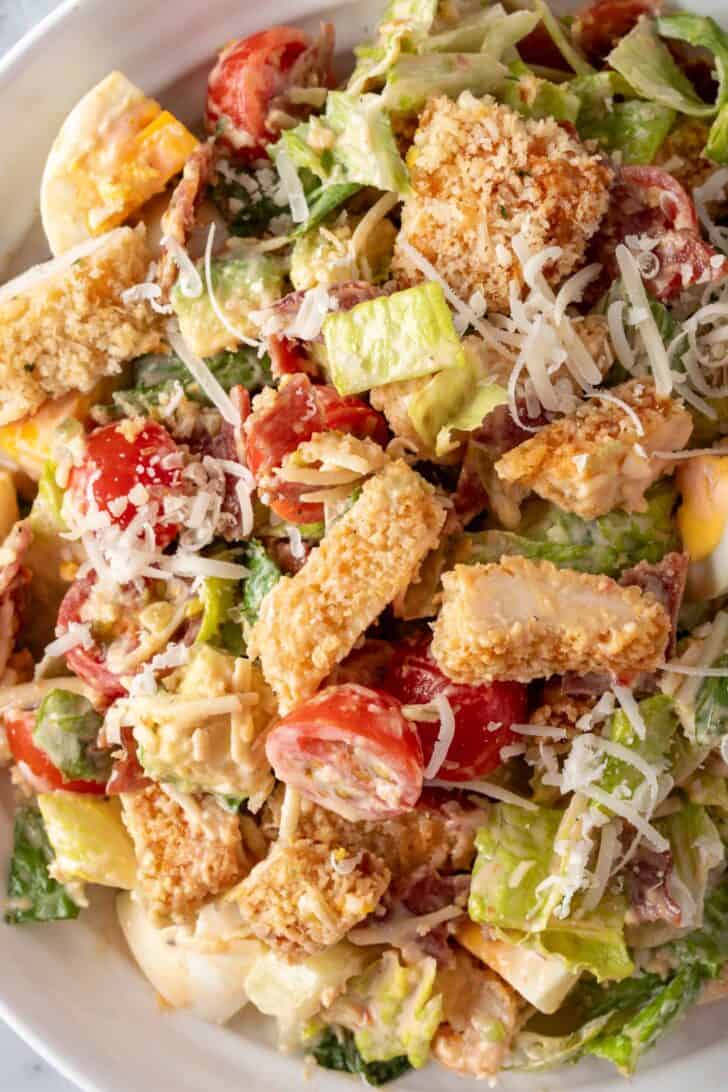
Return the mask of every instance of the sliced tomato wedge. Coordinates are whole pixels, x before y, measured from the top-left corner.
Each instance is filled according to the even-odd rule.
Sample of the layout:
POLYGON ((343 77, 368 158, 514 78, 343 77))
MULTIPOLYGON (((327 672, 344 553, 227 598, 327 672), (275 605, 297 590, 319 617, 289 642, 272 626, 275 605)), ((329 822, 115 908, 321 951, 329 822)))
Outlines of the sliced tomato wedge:
MULTIPOLYGON (((455 733, 444 760, 434 776, 445 781, 458 782, 476 779, 485 776, 501 764, 500 750, 516 738, 511 729, 511 724, 524 722, 527 715, 527 689, 523 684, 506 681, 474 686, 454 683, 444 675, 432 658, 429 649, 429 640, 425 639, 413 645, 402 646, 398 651, 383 683, 383 688, 393 695, 404 705, 427 704, 441 694, 446 696, 454 715, 455 733)), ((440 722, 416 721, 426 766, 430 761, 440 730, 440 722)))
POLYGON ((248 465, 265 500, 280 517, 294 523, 313 523, 323 519, 323 504, 305 502, 305 492, 311 488, 273 479, 272 472, 282 464, 284 457, 316 433, 328 430, 337 430, 350 433, 360 438, 372 438, 383 444, 389 434, 383 416, 355 396, 341 397, 333 387, 313 384, 307 375, 295 374, 277 392, 274 402, 262 411, 254 413, 246 425, 248 465))
MULTIPOLYGON (((83 679, 96 690, 113 700, 127 693, 119 677, 106 666, 104 650, 100 644, 95 644, 89 648, 77 646, 68 651, 65 656, 67 666, 74 674, 83 679)), ((81 621, 81 612, 95 582, 95 577, 90 576, 74 582, 68 590, 60 605, 57 623, 57 635, 65 633, 71 623, 81 621)))
MULTIPOLYGON (((165 428, 153 421, 147 421, 135 432, 132 422, 104 426, 90 433, 86 441, 86 455, 82 465, 73 469, 69 481, 69 489, 81 512, 86 511, 92 497, 99 509, 109 514, 113 523, 123 529, 131 523, 143 503, 155 502, 160 506, 165 495, 181 488, 182 452, 165 428), (136 486, 147 500, 133 501, 128 498, 136 486)), ((162 547, 170 543, 180 531, 179 525, 158 518, 154 526, 156 544, 162 547)))
POLYGON ((607 278, 620 276, 615 254, 616 247, 632 237, 646 241, 643 277, 650 292, 659 300, 669 301, 693 284, 720 280, 728 274, 728 259, 702 238, 694 204, 681 184, 667 171, 651 166, 624 166, 612 191, 608 212, 590 248, 590 259, 602 263, 607 278))
POLYGON ((267 738, 266 754, 278 778, 315 802, 349 820, 379 820, 394 817, 410 810, 415 806, 422 790, 424 768, 420 741, 416 729, 402 714, 400 703, 390 695, 354 683, 329 687, 299 705, 274 726, 267 738))
POLYGON ((11 712, 4 713, 4 725, 9 748, 16 763, 22 763, 32 774, 37 791, 66 791, 85 794, 104 795, 106 790, 103 782, 80 780, 67 780, 45 752, 35 744, 32 733, 35 725, 36 715, 33 711, 11 712))
POLYGON ((270 117, 272 101, 284 94, 296 73, 294 67, 308 49, 311 55, 310 72, 297 74, 328 87, 332 81, 329 46, 315 50, 310 36, 298 28, 278 26, 229 43, 221 52, 209 78, 205 121, 208 131, 216 133, 218 139, 239 157, 251 160, 266 155, 266 146, 277 138, 279 130, 270 117))

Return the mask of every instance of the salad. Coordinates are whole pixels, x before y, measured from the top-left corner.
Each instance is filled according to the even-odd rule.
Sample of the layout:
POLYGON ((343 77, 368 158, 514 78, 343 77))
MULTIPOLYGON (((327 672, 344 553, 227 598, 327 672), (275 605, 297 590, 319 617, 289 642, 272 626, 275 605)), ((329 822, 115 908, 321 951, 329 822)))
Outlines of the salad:
POLYGON ((223 1024, 248 1004, 275 1020, 281 1048, 379 1085, 431 1060, 471 1079, 598 1057, 628 1076, 690 1007, 728 994, 728 36, 711 18, 662 8, 656 0, 596 0, 570 18, 556 18, 543 1, 480 4, 479 0, 391 0, 346 79, 334 75, 334 33, 277 26, 226 44, 209 74, 204 121, 189 128, 117 71, 90 90, 59 129, 44 171, 39 204, 52 259, 0 287, 0 753, 17 801, 4 916, 13 927, 78 918, 101 885, 117 889, 118 922, 140 970, 168 1005, 223 1024))

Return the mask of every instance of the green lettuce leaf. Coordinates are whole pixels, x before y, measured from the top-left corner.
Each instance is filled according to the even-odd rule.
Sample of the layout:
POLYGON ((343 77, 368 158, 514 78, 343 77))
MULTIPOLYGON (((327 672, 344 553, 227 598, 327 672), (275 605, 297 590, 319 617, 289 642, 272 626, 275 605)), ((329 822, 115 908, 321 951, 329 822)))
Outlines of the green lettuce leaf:
POLYGON ((203 607, 202 621, 195 640, 197 642, 217 643, 222 635, 223 628, 229 620, 231 611, 237 603, 239 588, 239 581, 215 577, 208 577, 203 580, 199 594, 203 607))
POLYGON ((389 0, 380 20, 376 40, 358 46, 354 50, 357 62, 348 84, 348 90, 357 94, 376 84, 380 84, 390 68, 403 52, 415 51, 422 45, 434 21, 438 6, 438 0, 389 0))
POLYGON ((717 163, 728 163, 728 75, 728 35, 712 18, 684 12, 672 15, 657 18, 657 29, 662 36, 687 42, 691 45, 706 49, 714 55, 718 87, 716 106, 718 115, 710 130, 704 154, 717 163))
POLYGON ((68 780, 80 779, 105 783, 111 771, 110 753, 99 749, 96 742, 103 719, 85 696, 58 688, 48 692, 38 710, 32 734, 34 743, 46 754, 68 780))
POLYGON ((355 1043, 353 1034, 348 1029, 338 1028, 328 1028, 310 1052, 320 1067, 360 1075, 366 1084, 377 1087, 396 1079, 411 1070, 412 1066, 406 1056, 395 1057, 387 1061, 365 1062, 355 1043))
POLYGON ((555 898, 553 889, 543 889, 542 884, 551 875, 555 842, 564 814, 556 809, 537 807, 527 810, 517 805, 497 804, 491 810, 488 823, 479 829, 476 839, 478 854, 474 866, 468 908, 470 919, 501 929, 535 933, 546 928, 551 917, 555 898), (530 862, 527 871, 523 872, 523 862, 530 862))
POLYGON ((407 412, 425 447, 441 456, 454 449, 460 440, 451 433, 471 431, 480 427, 485 417, 499 405, 507 403, 507 390, 484 375, 475 354, 465 352, 462 364, 435 375, 427 384, 408 401, 407 412))
POLYGON ((579 77, 570 81, 568 87, 579 98, 579 108, 576 125, 582 139, 595 139, 609 151, 620 151, 622 162, 630 164, 648 164, 652 162, 674 123, 677 113, 670 107, 636 98, 631 86, 617 72, 601 72, 590 76, 579 77))
POLYGON ((362 187, 359 183, 353 182, 320 184, 313 192, 308 195, 308 203, 309 215, 305 222, 297 226, 290 236, 295 239, 305 235, 310 231, 321 225, 326 218, 352 196, 361 191, 362 187))
MULTIPOLYGON (((626 714, 621 709, 612 715, 606 735, 612 742, 626 748, 636 756, 649 764, 658 774, 665 771, 673 740, 679 726, 679 721, 672 699, 666 695, 660 694, 640 701, 638 707, 646 728, 645 739, 640 739, 626 714)), ((632 799, 645 782, 640 770, 623 759, 607 755, 603 771, 598 783, 601 789, 612 794, 617 793, 625 799, 632 799)))
POLYGON ((717 828, 706 808, 694 803, 684 803, 680 810, 658 822, 656 827, 669 839, 673 863, 673 870, 669 879, 670 893, 681 908, 681 926, 685 928, 697 928, 703 924, 704 906, 710 880, 725 862, 725 848, 717 828))
POLYGON ((379 385, 426 375, 463 365, 465 359, 463 349, 454 327, 451 313, 439 283, 427 282, 415 287, 360 303, 349 311, 330 313, 324 320, 323 331, 332 380, 339 394, 358 393, 379 385))
POLYGON ((252 625, 257 619, 263 599, 275 585, 281 577, 281 571, 269 555, 260 541, 251 538, 246 547, 244 557, 244 563, 248 570, 248 575, 245 579, 244 584, 241 610, 244 617, 252 625))
POLYGON ((496 4, 459 19, 456 26, 428 36, 420 45, 420 51, 459 52, 483 51, 498 59, 508 55, 516 44, 536 27, 540 19, 538 13, 524 10, 506 12, 501 3, 496 4))
POLYGON ((36 809, 27 806, 17 809, 14 822, 14 842, 8 877, 7 891, 10 902, 5 914, 5 921, 9 924, 23 924, 33 922, 72 919, 78 916, 79 908, 69 895, 65 887, 50 876, 49 867, 55 857, 47 837, 42 817, 36 809))
POLYGON ((716 163, 723 165, 728 164, 728 105, 724 105, 721 109, 710 130, 704 152, 706 157, 716 163))
POLYGON ((535 943, 544 954, 558 955, 572 972, 588 971, 600 982, 612 982, 628 979, 635 969, 625 941, 624 931, 627 903, 625 898, 611 891, 602 900, 596 909, 580 916, 576 914, 564 920, 553 918, 548 927, 536 936, 535 943))
POLYGON ((497 93, 502 86, 508 74, 507 68, 489 53, 434 53, 422 55, 403 54, 390 69, 382 96, 382 102, 386 109, 399 114, 417 114, 430 96, 441 94, 454 98, 467 89, 477 96, 489 93, 497 93))
POLYGON ((560 21, 551 11, 545 0, 533 0, 534 9, 539 15, 546 30, 564 59, 577 75, 587 75, 595 71, 574 43, 560 21))
MULTIPOLYGON (((698 743, 717 743, 728 731, 728 677, 704 677, 696 697, 694 714, 695 718, 695 738, 698 743)), ((728 651, 725 651, 712 662, 711 667, 728 670, 728 651)))
POLYGON ((500 100, 527 118, 537 118, 552 117, 560 121, 576 122, 580 108, 580 101, 577 95, 573 93, 568 83, 558 84, 535 74, 531 69, 519 60, 510 65, 508 78, 497 93, 500 100))
POLYGON ((347 992, 326 1011, 326 1021, 349 1028, 353 1033, 356 1046, 365 1063, 386 1062, 405 1057, 414 1068, 420 1068, 428 1061, 430 1043, 442 1018, 442 999, 440 995, 432 996, 436 978, 437 964, 430 956, 408 965, 401 964, 397 953, 390 949, 348 985, 347 992))
POLYGON ((641 19, 629 34, 620 40, 607 59, 608 64, 625 78, 638 94, 644 98, 684 114, 706 118, 715 112, 715 107, 700 99, 692 85, 674 61, 668 49, 659 39, 650 20, 641 19))
POLYGON ((642 513, 628 513, 618 509, 595 520, 585 520, 552 504, 538 503, 525 512, 519 533, 488 531, 463 535, 458 545, 456 560, 462 563, 497 562, 501 556, 518 555, 540 560, 548 560, 559 567, 594 573, 602 573, 615 577, 642 560, 657 564, 667 553, 679 548, 679 541, 672 514, 677 499, 674 487, 671 482, 660 482, 647 493, 648 508, 642 513))

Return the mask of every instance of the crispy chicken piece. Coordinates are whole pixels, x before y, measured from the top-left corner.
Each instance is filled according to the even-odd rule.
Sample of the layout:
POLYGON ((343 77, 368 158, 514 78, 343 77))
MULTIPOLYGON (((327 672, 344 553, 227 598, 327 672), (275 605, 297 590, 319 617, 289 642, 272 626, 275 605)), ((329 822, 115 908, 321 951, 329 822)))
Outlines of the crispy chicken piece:
POLYGON ((118 374, 123 363, 142 354, 160 349, 162 344, 160 320, 144 301, 123 303, 122 292, 145 279, 150 260, 143 229, 120 228, 110 234, 100 248, 0 304, 0 426, 19 419, 37 410, 46 400, 74 391, 88 392, 102 377, 118 374))
POLYGON ((348 867, 352 860, 346 848, 315 843, 307 839, 299 838, 289 843, 274 843, 269 853, 227 897, 237 904, 251 931, 290 963, 299 962, 341 940, 350 929, 373 911, 389 884, 390 874, 383 861, 364 850, 352 868, 348 867), (347 867, 337 871, 337 860, 347 861, 347 867))
MULTIPOLYGON (((470 869, 475 855, 475 838, 477 831, 488 819, 485 807, 453 800, 439 801, 436 793, 431 793, 415 809, 396 818, 376 822, 362 821, 352 822, 303 798, 296 836, 332 848, 341 846, 351 855, 365 850, 383 861, 395 880, 408 876, 424 865, 443 872, 461 871, 470 869)), ((268 802, 263 813, 262 829, 264 834, 276 838, 280 819, 281 793, 276 793, 268 802)))
POLYGON ((636 672, 654 670, 663 659, 670 632, 670 617, 653 596, 634 587, 624 588, 608 577, 560 569, 546 561, 539 562, 515 556, 502 558, 500 564, 459 565, 443 576, 444 597, 442 610, 434 625, 433 654, 441 669, 456 682, 479 683, 500 679, 528 681, 570 671, 585 672, 607 670, 622 678, 636 672))
POLYGON ((435 989, 443 995, 443 1021, 432 1042, 431 1055, 444 1066, 461 1074, 478 1078, 493 1077, 498 1073, 509 1051, 513 1037, 519 1025, 523 1003, 514 990, 496 974, 462 949, 456 949, 454 966, 441 969, 438 973, 435 989))
POLYGON ((478 99, 467 91, 455 102, 443 96, 428 100, 407 159, 411 175, 412 195, 405 199, 393 268, 401 284, 413 284, 423 279, 402 245, 406 241, 424 256, 459 296, 467 301, 476 290, 482 292, 490 310, 509 312, 509 284, 521 274, 511 241, 519 232, 533 253, 553 244, 562 248, 561 256, 544 268, 548 280, 554 285, 580 266, 588 243, 606 211, 613 172, 602 157, 588 153, 579 140, 552 118, 530 120, 488 97, 478 99))
POLYGON ((597 518, 618 507, 631 512, 646 510, 645 492, 658 478, 674 470, 675 460, 657 457, 653 452, 672 452, 684 448, 692 432, 692 418, 678 398, 658 396, 652 383, 636 379, 623 384, 588 402, 574 414, 554 421, 530 439, 505 454, 496 465, 496 471, 502 480, 528 487, 544 498, 586 519, 597 518), (619 399, 632 409, 641 422, 642 432, 624 408, 606 398, 619 399))
POLYGON ((390 463, 364 484, 359 500, 335 524, 295 577, 282 578, 262 602, 259 618, 249 633, 248 651, 251 658, 259 657, 266 680, 276 693, 283 714, 298 702, 313 694, 335 664, 341 661, 384 608, 414 580, 424 556, 436 545, 446 515, 431 486, 401 460, 390 463))
POLYGON ((209 797, 200 803, 192 796, 183 797, 184 806, 155 784, 141 791, 121 795, 124 823, 133 840, 137 861, 138 892, 153 923, 159 926, 189 921, 205 903, 231 888, 247 874, 254 862, 244 847, 237 816, 226 811, 209 797))

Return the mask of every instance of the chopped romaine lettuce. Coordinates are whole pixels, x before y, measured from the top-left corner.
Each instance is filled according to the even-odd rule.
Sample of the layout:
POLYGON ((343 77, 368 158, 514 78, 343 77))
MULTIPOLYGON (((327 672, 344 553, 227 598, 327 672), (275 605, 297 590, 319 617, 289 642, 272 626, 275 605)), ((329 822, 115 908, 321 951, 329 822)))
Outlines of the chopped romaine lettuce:
POLYGON ((498 92, 499 99, 526 117, 537 118, 552 117, 560 121, 576 122, 580 109, 580 98, 572 91, 569 83, 557 84, 537 75, 521 62, 517 61, 510 64, 510 75, 498 92))
POLYGON ((7 883, 8 903, 4 920, 10 924, 16 924, 76 918, 80 910, 62 884, 50 876, 49 867, 54 859, 54 854, 48 839, 41 814, 33 807, 25 806, 18 809, 15 816, 13 849, 7 883))
MULTIPOLYGON (((695 737, 697 743, 717 743, 728 731, 728 677, 705 677, 702 682, 696 697, 694 713, 695 737)), ((714 668, 728 669, 728 651, 724 651, 710 666, 714 668)))
POLYGON ((602 573, 614 577, 642 560, 657 564, 667 553, 679 548, 679 540, 672 516, 676 501, 675 487, 669 482, 660 482, 647 493, 648 508, 642 513, 629 513, 617 509, 595 520, 585 520, 552 504, 537 503, 525 512, 519 533, 492 531, 464 535, 458 546, 456 560, 463 563, 497 562, 501 556, 513 554, 550 561, 559 567, 594 573, 602 573))
POLYGON ((363 44, 355 48, 357 63, 348 83, 348 91, 358 94, 373 84, 380 84, 390 68, 403 52, 416 50, 424 41, 434 21, 438 6, 438 0, 389 0, 380 20, 376 41, 363 44))
POLYGON ((621 162, 631 164, 648 164, 652 162, 675 121, 676 113, 674 109, 656 102, 650 102, 634 97, 634 92, 627 82, 616 72, 602 72, 589 76, 578 77, 569 83, 570 90, 579 98, 580 106, 576 120, 577 128, 582 139, 596 139, 608 150, 621 152, 621 162), (624 101, 615 101, 614 95, 623 97, 624 101))
POLYGON ((399 114, 417 114, 432 95, 441 94, 455 98, 466 89, 477 95, 499 92, 508 74, 507 68, 489 53, 434 53, 422 55, 403 54, 390 70, 382 96, 382 102, 386 109, 399 114))
POLYGON ((297 226, 291 234, 291 238, 299 238, 320 225, 327 217, 351 197, 362 189, 361 184, 354 182, 320 184, 308 197, 309 215, 305 222, 297 226))
POLYGON ((679 906, 681 913, 681 928, 697 928, 703 924, 704 903, 710 879, 723 864, 725 857, 725 848, 717 828, 706 808, 694 803, 684 803, 679 811, 657 822, 658 829, 669 839, 673 865, 668 881, 669 894, 679 906))
POLYGON ((136 860, 132 841, 122 821, 119 797, 103 798, 66 792, 39 795, 38 802, 50 843, 56 856, 55 867, 57 874, 67 880, 79 881, 132 890, 136 881, 136 860))
POLYGON ((215 643, 220 640, 223 627, 229 620, 230 612, 237 602, 239 587, 239 582, 216 577, 208 577, 203 580, 199 593, 203 606, 203 614, 201 624, 195 642, 204 642, 215 643))
POLYGON ((527 810, 517 805, 499 804, 491 809, 488 823, 477 832, 476 843, 478 854, 474 867, 468 907, 470 919, 502 929, 536 932, 547 927, 554 905, 554 889, 541 886, 551 874, 555 840, 564 814, 559 810, 541 807, 527 810))
POLYGON ((59 533, 67 530, 61 511, 65 490, 58 484, 56 476, 56 463, 50 460, 46 460, 43 471, 38 483, 38 490, 29 514, 29 521, 34 532, 59 533))
MULTIPOLYGON (((646 761, 657 775, 664 772, 674 737, 680 724, 672 699, 666 695, 660 694, 640 701, 638 707, 646 729, 644 740, 640 738, 626 713, 619 709, 612 717, 608 729, 607 736, 612 742, 630 750, 637 758, 646 761)), ((627 799, 633 799, 638 792, 642 792, 645 782, 644 774, 631 763, 610 754, 605 759, 604 768, 598 783, 601 789, 627 799)))
POLYGON ((81 779, 105 783, 111 771, 110 752, 97 748, 97 736, 104 720, 88 700, 82 695, 61 689, 54 689, 46 695, 38 710, 32 735, 34 743, 49 756, 52 762, 68 780, 81 779))
POLYGON ((396 1057, 384 1062, 365 1062, 355 1043, 353 1034, 346 1028, 328 1028, 310 1052, 320 1067, 360 1075, 366 1084, 377 1087, 396 1079, 412 1068, 406 1056, 396 1057))
MULTIPOLYGON (((220 321, 210 297, 206 283, 200 295, 195 297, 184 295, 178 281, 171 293, 171 302, 178 319, 182 335, 192 351, 202 357, 211 356, 238 344, 242 336, 252 338, 257 336, 258 330, 249 317, 250 311, 268 306, 281 296, 283 287, 283 273, 280 261, 266 254, 252 253, 245 257, 213 259, 211 263, 211 275, 212 287, 218 306, 235 333, 220 321)), ((204 277, 203 263, 198 263, 200 274, 204 277)))
POLYGON ((347 312, 331 312, 324 320, 323 331, 332 380, 339 393, 346 396, 399 380, 413 378, 464 365, 464 352, 454 327, 451 313, 439 283, 427 282, 408 289, 361 303, 347 312))
POLYGON ((564 59, 577 75, 586 75, 592 73, 594 69, 576 46, 560 21, 551 11, 545 0, 534 0, 533 5, 549 35, 564 59))
POLYGON ((256 621, 263 599, 278 581, 282 575, 279 568, 268 554, 260 541, 251 539, 246 546, 244 557, 244 563, 248 569, 248 574, 244 582, 242 602, 242 613, 244 618, 252 624, 256 621))
POLYGON ((658 17, 657 24, 659 33, 665 37, 682 40, 696 47, 701 47, 714 54, 718 88, 716 107, 718 115, 710 130, 704 154, 715 162, 722 163, 728 162, 728 92, 728 34, 710 17, 684 12, 658 17))
POLYGON ((722 107, 710 130, 704 152, 706 157, 716 163, 724 165, 728 163, 728 104, 722 107))
POLYGON ((406 195, 409 191, 409 181, 407 169, 399 153, 390 120, 381 97, 374 94, 357 94, 338 91, 328 93, 325 114, 285 131, 278 142, 268 149, 274 161, 283 150, 297 169, 311 171, 326 185, 358 184, 406 195))
POLYGON ((407 412, 425 447, 440 457, 458 446, 459 439, 452 436, 453 432, 468 432, 479 427, 485 418, 496 406, 507 403, 508 395, 506 389, 482 374, 474 355, 466 352, 462 364, 435 375, 422 390, 416 393, 408 402, 407 412))
POLYGON ((553 918, 547 928, 532 938, 537 948, 545 954, 559 956, 570 971, 577 973, 587 971, 600 982, 614 982, 629 978, 635 969, 625 941, 624 930, 627 907, 626 899, 610 891, 595 910, 582 914, 574 914, 566 919, 553 918))
POLYGON ((385 1062, 405 1056, 414 1068, 419 1068, 427 1062, 431 1040, 442 1018, 442 999, 440 995, 432 997, 438 964, 430 956, 408 965, 401 964, 397 953, 390 949, 348 985, 347 992, 326 1011, 326 1021, 350 1028, 354 1035, 356 1046, 365 1062, 385 1062))
POLYGON ((688 115, 707 117, 715 112, 715 107, 700 99, 692 85, 674 61, 668 49, 660 40, 655 32, 653 22, 642 18, 629 34, 622 38, 608 56, 607 60, 611 67, 624 77, 639 95, 646 99, 688 115))
POLYGON ((500 59, 510 53, 515 45, 535 28, 540 19, 538 13, 525 10, 506 12, 502 4, 496 3, 489 7, 460 18, 453 28, 429 35, 422 43, 419 50, 430 52, 472 52, 480 50, 500 59))

